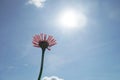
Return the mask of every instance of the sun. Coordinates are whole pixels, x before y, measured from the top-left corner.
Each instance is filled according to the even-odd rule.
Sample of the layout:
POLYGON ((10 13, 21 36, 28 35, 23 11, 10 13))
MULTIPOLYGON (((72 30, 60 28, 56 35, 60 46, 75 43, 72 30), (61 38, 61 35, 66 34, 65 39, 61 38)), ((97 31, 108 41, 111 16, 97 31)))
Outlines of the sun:
POLYGON ((85 26, 87 21, 87 20, 86 16, 82 13, 77 11, 78 10, 72 9, 66 9, 62 11, 61 11, 58 16, 58 20, 57 20, 60 27, 62 27, 64 29, 73 29, 85 26))
POLYGON ((72 28, 77 26, 78 20, 78 16, 76 12, 72 10, 67 10, 63 12, 62 12, 59 17, 59 21, 62 26, 72 28))

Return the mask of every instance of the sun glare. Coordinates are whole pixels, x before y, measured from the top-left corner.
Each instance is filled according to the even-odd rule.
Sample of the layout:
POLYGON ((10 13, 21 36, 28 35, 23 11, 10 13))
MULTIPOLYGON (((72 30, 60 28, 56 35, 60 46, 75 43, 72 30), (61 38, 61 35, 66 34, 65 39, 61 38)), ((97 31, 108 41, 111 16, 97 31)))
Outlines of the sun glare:
POLYGON ((60 27, 68 29, 74 29, 80 27, 82 27, 86 25, 86 20, 87 22, 86 17, 85 15, 81 13, 76 10, 72 9, 67 9, 62 11, 61 11, 58 16, 58 23, 60 27))
POLYGON ((59 21, 62 26, 68 27, 73 28, 71 27, 76 27, 77 25, 78 17, 76 12, 71 10, 69 10, 64 12, 63 12, 60 14, 59 21))

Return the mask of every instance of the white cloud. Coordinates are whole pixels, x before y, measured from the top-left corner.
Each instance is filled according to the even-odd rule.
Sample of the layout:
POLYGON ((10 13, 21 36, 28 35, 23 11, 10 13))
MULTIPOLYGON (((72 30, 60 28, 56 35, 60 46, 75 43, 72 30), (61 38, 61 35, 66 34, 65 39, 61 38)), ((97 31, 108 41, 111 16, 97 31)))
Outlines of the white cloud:
POLYGON ((45 0, 30 0, 26 3, 29 4, 36 6, 38 8, 42 8, 43 7, 45 2, 47 1, 45 0))
POLYGON ((41 80, 65 80, 60 78, 59 78, 55 76, 50 76, 52 77, 45 77, 41 80))

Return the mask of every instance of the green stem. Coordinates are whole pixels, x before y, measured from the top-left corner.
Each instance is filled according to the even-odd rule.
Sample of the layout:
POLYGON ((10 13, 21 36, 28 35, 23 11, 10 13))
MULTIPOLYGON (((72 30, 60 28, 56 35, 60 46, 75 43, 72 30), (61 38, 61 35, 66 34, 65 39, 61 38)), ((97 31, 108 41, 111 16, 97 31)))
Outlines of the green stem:
POLYGON ((41 62, 40 72, 39 73, 38 80, 41 80, 42 72, 43 70, 44 58, 45 49, 42 49, 42 53, 41 62))

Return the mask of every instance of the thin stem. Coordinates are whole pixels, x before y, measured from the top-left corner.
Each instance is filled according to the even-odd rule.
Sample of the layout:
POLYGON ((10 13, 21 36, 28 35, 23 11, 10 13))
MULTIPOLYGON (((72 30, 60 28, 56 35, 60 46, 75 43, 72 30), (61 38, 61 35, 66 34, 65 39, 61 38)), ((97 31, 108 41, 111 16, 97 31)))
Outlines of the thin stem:
POLYGON ((40 72, 38 78, 38 80, 41 80, 42 72, 43 70, 44 58, 45 49, 42 49, 42 53, 41 62, 40 72))

